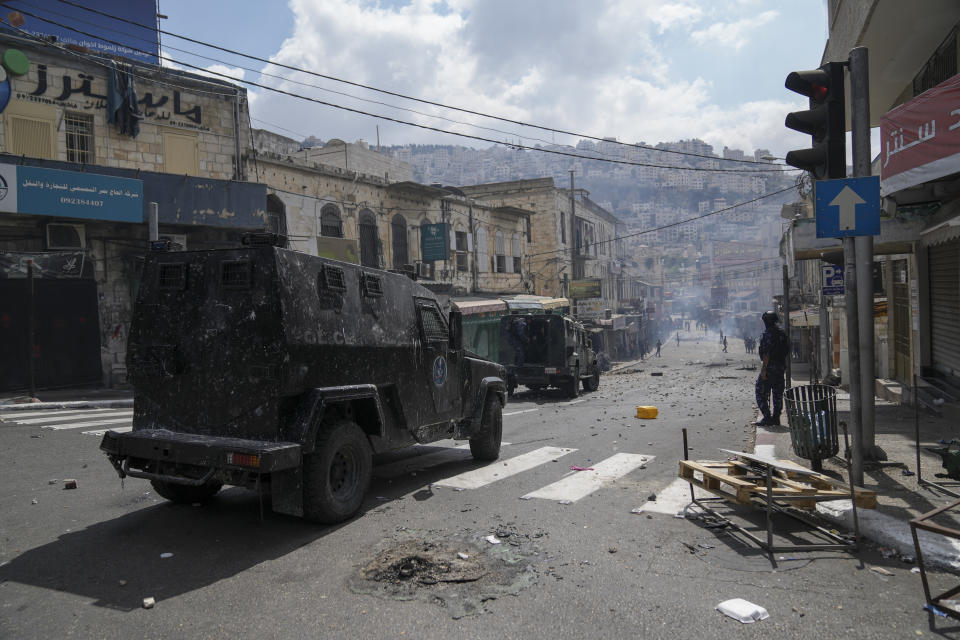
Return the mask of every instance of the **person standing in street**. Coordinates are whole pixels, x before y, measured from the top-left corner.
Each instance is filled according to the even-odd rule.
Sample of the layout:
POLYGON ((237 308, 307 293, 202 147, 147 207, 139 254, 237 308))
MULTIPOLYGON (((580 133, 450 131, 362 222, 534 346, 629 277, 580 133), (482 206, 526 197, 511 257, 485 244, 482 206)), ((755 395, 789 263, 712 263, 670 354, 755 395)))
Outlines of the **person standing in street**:
POLYGON ((681 346, 680 345, 680 339, 679 330, 676 334, 676 339, 677 347, 681 346))
POLYGON ((757 424, 761 426, 775 426, 780 424, 780 419, 785 381, 786 360, 790 352, 790 346, 786 335, 778 325, 780 317, 773 311, 767 311, 761 316, 766 328, 760 339, 759 350, 762 366, 755 385, 756 400, 763 417, 757 424), (768 401, 772 394, 772 410, 768 401))
POLYGON ((723 336, 723 344, 722 351, 727 354, 728 345, 727 336, 723 336))
POLYGON ((660 338, 658 338, 656 346, 656 355, 657 357, 661 357, 661 352, 662 342, 660 338))

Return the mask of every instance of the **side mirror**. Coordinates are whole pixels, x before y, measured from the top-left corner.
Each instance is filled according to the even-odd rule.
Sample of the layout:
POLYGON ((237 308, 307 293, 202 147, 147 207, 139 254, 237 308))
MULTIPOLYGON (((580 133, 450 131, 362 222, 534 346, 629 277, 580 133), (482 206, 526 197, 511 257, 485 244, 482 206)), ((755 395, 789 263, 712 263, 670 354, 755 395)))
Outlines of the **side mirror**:
POLYGON ((449 349, 455 351, 459 351, 463 349, 462 312, 457 310, 451 310, 448 315, 449 329, 449 349))

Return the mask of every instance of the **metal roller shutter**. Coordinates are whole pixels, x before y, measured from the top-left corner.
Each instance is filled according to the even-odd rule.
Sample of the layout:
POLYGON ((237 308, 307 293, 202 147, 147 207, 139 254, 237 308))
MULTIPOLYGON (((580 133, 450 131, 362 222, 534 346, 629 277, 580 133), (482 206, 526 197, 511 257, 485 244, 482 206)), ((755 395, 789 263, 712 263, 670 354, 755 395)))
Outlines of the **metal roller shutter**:
POLYGON ((952 241, 947 243, 929 248, 930 297, 931 319, 931 362, 934 368, 948 375, 960 375, 960 241, 952 241))

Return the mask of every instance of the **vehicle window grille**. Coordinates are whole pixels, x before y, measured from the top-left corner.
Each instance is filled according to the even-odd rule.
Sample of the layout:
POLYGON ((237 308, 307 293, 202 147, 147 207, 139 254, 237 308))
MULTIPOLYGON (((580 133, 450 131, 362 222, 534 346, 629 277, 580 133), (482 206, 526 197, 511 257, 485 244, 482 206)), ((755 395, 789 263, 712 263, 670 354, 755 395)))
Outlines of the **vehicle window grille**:
POLYGON ((425 306, 420 306, 420 313, 425 337, 428 342, 445 342, 448 338, 445 323, 440 313, 436 308, 425 306))
POLYGON ((338 267, 333 267, 328 265, 323 268, 324 283, 326 288, 341 291, 346 290, 345 278, 343 269, 338 267))
POLYGON ((158 288, 161 290, 184 290, 186 282, 186 267, 184 263, 169 263, 159 265, 158 278, 158 288))
POLYGON ((250 287, 251 275, 250 262, 245 260, 243 261, 228 261, 221 263, 221 285, 226 288, 234 288, 238 289, 250 287))
POLYGON ((383 297, 383 292, 381 279, 378 277, 365 274, 363 277, 363 291, 365 296, 370 297, 383 297))

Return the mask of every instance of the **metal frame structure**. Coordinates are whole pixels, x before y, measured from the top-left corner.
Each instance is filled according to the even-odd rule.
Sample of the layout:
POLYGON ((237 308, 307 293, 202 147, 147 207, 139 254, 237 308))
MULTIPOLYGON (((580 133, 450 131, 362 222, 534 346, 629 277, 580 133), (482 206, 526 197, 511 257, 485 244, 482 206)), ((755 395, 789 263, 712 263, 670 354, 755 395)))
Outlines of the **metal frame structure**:
POLYGON ((960 506, 960 497, 957 500, 921 515, 909 522, 914 543, 917 562, 919 568, 926 601, 930 606, 936 607, 948 615, 956 619, 960 619, 960 612, 951 607, 943 606, 940 601, 949 600, 960 593, 960 585, 935 596, 931 596, 929 585, 918 536, 918 529, 941 535, 956 540, 960 540, 960 530, 947 527, 928 521, 938 515, 956 507, 960 506))
MULTIPOLYGON (((706 503, 727 501, 721 497, 697 498, 694 491, 694 485, 690 483, 690 494, 692 503, 714 518, 724 522, 769 553, 823 550, 857 550, 859 537, 859 521, 852 477, 850 483, 850 497, 853 508, 854 530, 854 537, 852 541, 819 525, 811 519, 776 502, 781 500, 790 501, 791 497, 781 496, 774 498, 773 489, 773 473, 774 465, 766 465, 766 493, 755 501, 766 510, 766 539, 761 538, 717 512, 706 503), (773 523, 773 512, 781 513, 807 525, 832 542, 813 544, 775 545, 773 541, 774 530, 773 523)), ((687 430, 683 427, 683 459, 688 460, 688 443, 687 430)), ((807 501, 814 499, 808 496, 799 496, 795 498, 807 501)), ((837 499, 832 496, 821 500, 832 500, 837 499)), ((845 441, 847 436, 845 429, 845 441)))

